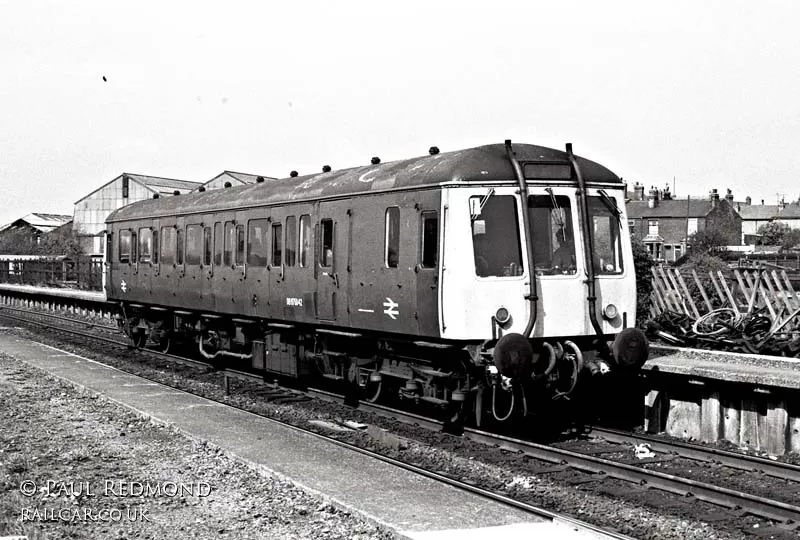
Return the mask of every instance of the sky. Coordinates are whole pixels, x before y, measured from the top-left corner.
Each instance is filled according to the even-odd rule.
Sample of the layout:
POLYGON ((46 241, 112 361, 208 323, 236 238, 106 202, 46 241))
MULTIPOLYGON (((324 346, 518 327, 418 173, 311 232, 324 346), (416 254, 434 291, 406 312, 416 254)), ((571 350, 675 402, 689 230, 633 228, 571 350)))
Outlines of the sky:
POLYGON ((444 152, 507 140, 560 148, 572 141, 575 153, 603 164, 630 183, 675 187, 676 196, 706 195, 711 188, 775 205, 779 196, 796 201, 800 189, 800 1, 550 1, 309 1, 80 1, 0 0, 0 225, 32 212, 73 214, 73 203, 123 172, 205 181, 226 170, 281 177, 296 169, 302 174, 319 171, 327 164, 339 169, 367 164, 373 155, 387 161, 424 155, 433 144, 444 152))

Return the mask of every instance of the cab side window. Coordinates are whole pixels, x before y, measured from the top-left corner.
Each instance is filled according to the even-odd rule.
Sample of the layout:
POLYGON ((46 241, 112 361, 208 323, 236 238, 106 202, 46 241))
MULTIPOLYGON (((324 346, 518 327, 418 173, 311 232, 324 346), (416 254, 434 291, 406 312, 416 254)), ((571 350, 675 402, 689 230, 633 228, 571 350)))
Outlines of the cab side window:
POLYGON ((422 223, 421 226, 421 258, 420 263, 423 268, 436 268, 438 260, 438 213, 434 211, 432 212, 423 212, 421 216, 422 223))

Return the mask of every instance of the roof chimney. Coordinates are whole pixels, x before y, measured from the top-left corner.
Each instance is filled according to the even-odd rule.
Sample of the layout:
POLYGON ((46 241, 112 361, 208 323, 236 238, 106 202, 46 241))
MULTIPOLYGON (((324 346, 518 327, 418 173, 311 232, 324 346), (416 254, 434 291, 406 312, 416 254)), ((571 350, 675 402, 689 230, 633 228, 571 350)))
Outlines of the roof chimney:
POLYGON ((782 197, 779 203, 779 209, 781 210, 785 209, 786 203, 785 204, 785 199, 786 198, 782 197))
POLYGON ((750 196, 747 196, 745 199, 746 206, 747 205, 751 205, 751 202, 752 200, 750 196))
POLYGON ((712 209, 717 207, 719 202, 719 195, 718 190, 715 188, 711 190, 710 195, 710 200, 712 209))
POLYGON ((672 193, 670 192, 670 188, 668 184, 667 184, 664 189, 662 193, 662 199, 665 200, 672 200, 672 193))
POLYGON ((637 180, 634 186, 634 193, 633 200, 638 201, 643 201, 644 199, 644 186, 643 184, 639 184, 637 180))
POLYGON ((728 188, 727 191, 725 198, 727 199, 729 203, 733 203, 734 197, 730 188, 728 188))
POLYGON ((655 208, 658 204, 658 197, 659 199, 658 191, 655 187, 651 186, 648 195, 647 199, 649 208, 655 208))

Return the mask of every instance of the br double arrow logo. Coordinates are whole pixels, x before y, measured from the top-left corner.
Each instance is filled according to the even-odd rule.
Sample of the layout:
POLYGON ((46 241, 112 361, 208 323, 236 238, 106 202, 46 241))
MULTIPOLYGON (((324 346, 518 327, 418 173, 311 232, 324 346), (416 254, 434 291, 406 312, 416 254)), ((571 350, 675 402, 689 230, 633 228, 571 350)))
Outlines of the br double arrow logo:
POLYGON ((387 297, 385 302, 382 304, 385 308, 383 312, 386 315, 390 317, 394 320, 396 320, 399 313, 399 309, 398 311, 399 304, 393 301, 391 298, 387 297))

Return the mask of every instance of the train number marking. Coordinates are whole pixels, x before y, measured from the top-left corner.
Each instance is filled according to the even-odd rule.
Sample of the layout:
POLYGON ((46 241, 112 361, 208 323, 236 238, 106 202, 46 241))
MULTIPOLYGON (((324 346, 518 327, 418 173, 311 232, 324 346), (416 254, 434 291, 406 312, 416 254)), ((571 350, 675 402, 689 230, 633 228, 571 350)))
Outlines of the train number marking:
POLYGON ((304 299, 300 298, 287 297, 286 300, 286 305, 289 306, 298 307, 302 307, 303 305, 303 300, 304 299))
POLYGON ((399 315, 399 309, 398 311, 399 304, 393 301, 391 298, 387 297, 383 305, 386 309, 383 310, 383 313, 395 320, 397 319, 397 315, 399 315))
POLYGON ((127 284, 125 280, 122 280, 120 284, 120 287, 123 293, 127 293, 127 284))

